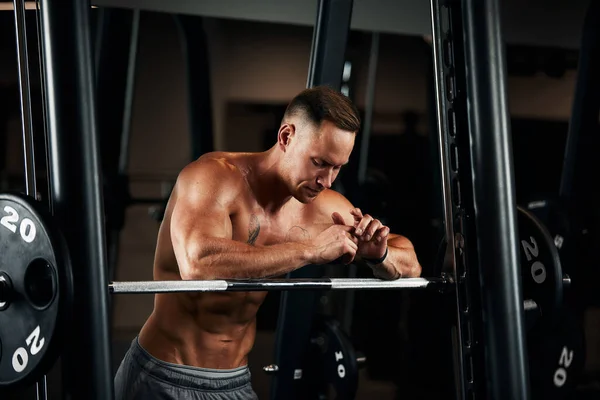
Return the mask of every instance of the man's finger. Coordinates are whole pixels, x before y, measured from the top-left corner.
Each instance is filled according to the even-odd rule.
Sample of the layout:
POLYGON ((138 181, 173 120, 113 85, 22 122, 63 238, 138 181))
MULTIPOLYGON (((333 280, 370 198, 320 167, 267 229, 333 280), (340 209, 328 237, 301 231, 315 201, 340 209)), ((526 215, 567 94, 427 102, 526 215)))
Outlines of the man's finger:
POLYGON ((358 244, 358 238, 355 236, 350 232, 346 232, 346 235, 353 243, 358 244))
POLYGON ((386 226, 383 227, 383 228, 378 231, 375 235, 376 235, 376 239, 379 243, 380 242, 387 239, 390 233, 390 228, 386 226))
POLYGON ((361 237, 369 225, 373 220, 371 216, 367 214, 362 219, 356 228, 356 234, 361 237))
POLYGON ((365 239, 368 241, 372 239, 376 233, 377 232, 383 227, 382 223, 378 220, 374 219, 369 225, 367 229, 365 231, 365 239))
POLYGON ((335 229, 341 229, 346 232, 353 234, 355 229, 353 226, 344 225, 340 224, 331 225, 333 226, 339 227, 335 229))
POLYGON ((355 226, 362 220, 363 216, 361 211, 359 208, 355 208, 350 210, 351 216, 352 214, 354 218, 354 222, 355 226))
POLYGON ((349 244, 350 247, 356 251, 357 249, 358 251, 358 244, 355 238, 351 238, 351 240, 349 244))

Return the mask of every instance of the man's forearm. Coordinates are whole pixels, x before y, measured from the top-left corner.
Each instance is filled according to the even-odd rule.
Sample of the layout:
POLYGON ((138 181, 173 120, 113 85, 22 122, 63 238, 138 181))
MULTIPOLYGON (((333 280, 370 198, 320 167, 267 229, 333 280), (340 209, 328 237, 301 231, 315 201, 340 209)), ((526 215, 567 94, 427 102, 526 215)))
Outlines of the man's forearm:
POLYGON ((418 261, 414 248, 411 243, 404 238, 396 238, 388 240, 388 254, 382 263, 378 264, 370 265, 375 276, 382 279, 393 279, 413 277, 418 277, 421 273, 421 267, 418 261))
POLYGON ((294 270, 310 263, 310 247, 306 244, 300 242, 288 243, 260 247, 226 239, 212 238, 202 238, 202 244, 196 249, 185 254, 185 260, 180 260, 180 271, 183 279, 232 279, 261 278, 284 274, 294 270))

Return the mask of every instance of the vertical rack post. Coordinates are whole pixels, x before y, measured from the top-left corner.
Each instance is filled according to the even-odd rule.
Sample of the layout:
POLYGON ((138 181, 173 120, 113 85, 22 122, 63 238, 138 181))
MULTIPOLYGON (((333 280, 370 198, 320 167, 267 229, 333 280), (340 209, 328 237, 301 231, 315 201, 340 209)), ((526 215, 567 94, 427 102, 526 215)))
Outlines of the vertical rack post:
POLYGON ((529 395, 523 306, 522 285, 519 270, 519 249, 511 131, 506 92, 506 69, 504 45, 500 20, 499 0, 463 0, 465 59, 467 75, 467 99, 469 110, 469 128, 471 148, 471 166, 474 183, 472 195, 474 200, 475 220, 477 235, 478 257, 474 265, 478 270, 483 319, 487 322, 483 325, 483 339, 485 343, 487 379, 489 383, 488 397, 495 399, 528 399, 529 395))
POLYGON ((96 124, 93 61, 91 41, 90 1, 66 1, 44 0, 41 4, 42 24, 42 42, 47 100, 49 173, 53 211, 67 242, 73 267, 73 283, 75 290, 73 304, 73 314, 77 316, 69 328, 68 345, 62 355, 63 397, 77 399, 112 400, 114 395, 110 354, 110 337, 108 307, 108 290, 106 248, 104 230, 99 147, 96 124))

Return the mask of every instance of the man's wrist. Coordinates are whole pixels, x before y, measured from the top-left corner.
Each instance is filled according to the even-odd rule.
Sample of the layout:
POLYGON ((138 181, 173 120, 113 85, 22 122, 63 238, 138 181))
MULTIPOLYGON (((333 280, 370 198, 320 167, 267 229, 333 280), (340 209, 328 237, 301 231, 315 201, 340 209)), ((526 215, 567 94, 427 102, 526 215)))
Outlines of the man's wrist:
POLYGON ((315 263, 316 255, 316 251, 315 247, 310 244, 302 244, 299 246, 301 249, 301 254, 302 262, 305 266, 307 264, 311 264, 315 263))
POLYGON ((387 257, 389 249, 389 247, 386 247, 386 249, 382 257, 381 257, 377 259, 365 258, 363 256, 363 261, 370 267, 372 267, 383 263, 387 257))

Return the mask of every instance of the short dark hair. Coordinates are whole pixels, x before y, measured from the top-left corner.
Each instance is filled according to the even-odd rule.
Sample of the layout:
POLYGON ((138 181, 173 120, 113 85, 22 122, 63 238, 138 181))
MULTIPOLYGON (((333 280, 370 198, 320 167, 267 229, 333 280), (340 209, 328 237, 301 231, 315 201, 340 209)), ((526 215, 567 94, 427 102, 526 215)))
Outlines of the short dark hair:
POLYGON ((351 100, 340 92, 328 86, 318 86, 306 89, 301 92, 292 99, 287 108, 284 115, 284 120, 290 116, 302 114, 311 122, 318 126, 325 120, 332 122, 339 128, 351 132, 358 132, 361 123, 359 113, 356 107, 351 100))

